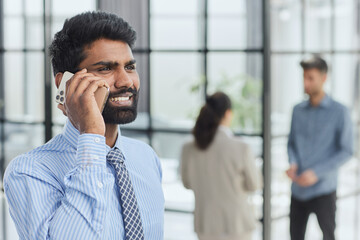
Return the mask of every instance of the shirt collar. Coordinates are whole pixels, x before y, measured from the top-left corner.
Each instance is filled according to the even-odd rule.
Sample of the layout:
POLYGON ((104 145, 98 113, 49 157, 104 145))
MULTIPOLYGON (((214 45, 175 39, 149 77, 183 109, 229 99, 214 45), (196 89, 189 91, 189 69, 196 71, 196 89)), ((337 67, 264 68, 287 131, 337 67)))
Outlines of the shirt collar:
MULTIPOLYGON (((80 133, 72 124, 69 120, 70 119, 67 119, 62 133, 64 137, 68 142, 74 149, 77 149, 78 139, 80 133)), ((116 147, 122 151, 121 138, 121 131, 119 126, 118 129, 118 135, 117 139, 113 148, 110 148, 107 144, 106 146, 107 152, 116 147)))
POLYGON ((121 139, 121 133, 120 126, 118 126, 118 136, 114 146, 111 149, 107 144, 106 146, 107 152, 115 148, 115 147, 122 151, 124 155, 125 155, 125 154, 122 148, 121 139))
POLYGON ((227 135, 229 136, 233 136, 233 134, 232 130, 228 127, 223 125, 219 125, 218 129, 222 131, 227 135))
POLYGON ((322 107, 324 107, 325 108, 330 106, 331 104, 331 99, 326 93, 324 97, 322 100, 323 101, 321 101, 319 106, 322 107))
MULTIPOLYGON (((318 106, 316 107, 319 107, 326 108, 331 106, 331 99, 326 93, 325 95, 318 106)), ((311 102, 310 104, 310 100, 309 98, 306 102, 305 107, 312 107, 311 102)))

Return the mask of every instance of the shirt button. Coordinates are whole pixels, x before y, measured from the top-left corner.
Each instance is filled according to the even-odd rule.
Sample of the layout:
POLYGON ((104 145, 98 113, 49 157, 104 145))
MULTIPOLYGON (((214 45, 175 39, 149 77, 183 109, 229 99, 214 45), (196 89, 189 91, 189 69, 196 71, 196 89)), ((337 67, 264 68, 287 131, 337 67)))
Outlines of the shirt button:
POLYGON ((95 137, 94 140, 97 144, 98 143, 100 142, 100 138, 99 137, 95 137))
POLYGON ((99 181, 98 180, 97 185, 99 188, 103 188, 103 184, 99 181))

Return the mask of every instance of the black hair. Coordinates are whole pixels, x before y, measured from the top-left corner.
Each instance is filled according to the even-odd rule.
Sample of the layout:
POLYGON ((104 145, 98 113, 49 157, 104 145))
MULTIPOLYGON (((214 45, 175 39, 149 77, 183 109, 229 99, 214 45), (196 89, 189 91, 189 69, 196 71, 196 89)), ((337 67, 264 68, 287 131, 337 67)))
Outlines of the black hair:
POLYGON ((315 55, 314 56, 308 59, 304 60, 301 61, 300 64, 304 71, 305 70, 311 69, 313 68, 317 69, 321 72, 323 73, 327 73, 328 71, 328 66, 325 60, 319 56, 315 55))
POLYGON ((54 75, 55 75, 59 72, 63 72, 67 71, 74 72, 79 71, 78 66, 86 57, 84 51, 85 47, 89 47, 95 41, 101 39, 119 40, 128 44, 131 49, 133 48, 136 38, 136 32, 125 20, 114 14, 98 11, 91 12, 85 12, 65 20, 62 30, 56 33, 52 42, 49 48, 49 51, 52 63, 54 75))
POLYGON ((201 109, 198 117, 196 121, 195 126, 192 132, 195 138, 195 141, 198 148, 204 150, 208 147, 213 140, 219 125, 227 110, 231 109, 231 101, 229 97, 225 93, 221 92, 217 92, 212 95, 207 97, 205 105, 201 109))

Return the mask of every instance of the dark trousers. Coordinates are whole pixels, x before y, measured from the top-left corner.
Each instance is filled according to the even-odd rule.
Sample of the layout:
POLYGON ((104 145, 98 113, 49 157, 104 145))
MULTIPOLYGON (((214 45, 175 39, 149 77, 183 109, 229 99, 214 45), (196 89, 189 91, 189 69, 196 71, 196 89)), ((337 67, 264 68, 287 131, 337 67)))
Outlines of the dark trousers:
POLYGON ((322 230, 324 240, 335 240, 335 229, 336 225, 335 221, 336 203, 336 190, 335 192, 325 195, 320 196, 306 201, 302 201, 291 197, 290 216, 290 230, 291 240, 304 240, 306 228, 308 220, 310 213, 315 213, 321 230, 322 230))

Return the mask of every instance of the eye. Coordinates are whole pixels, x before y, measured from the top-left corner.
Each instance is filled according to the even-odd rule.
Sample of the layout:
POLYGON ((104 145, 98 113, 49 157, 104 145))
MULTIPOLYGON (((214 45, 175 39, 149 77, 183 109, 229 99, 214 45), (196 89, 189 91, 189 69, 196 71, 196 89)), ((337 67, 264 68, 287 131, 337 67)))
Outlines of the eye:
POLYGON ((108 67, 103 67, 98 69, 98 71, 101 71, 99 72, 104 71, 110 71, 111 69, 111 68, 107 66, 108 67))
POLYGON ((125 66, 125 70, 131 70, 129 71, 134 70, 136 69, 136 66, 133 64, 125 66))

